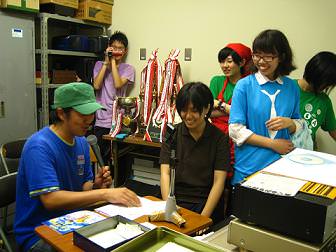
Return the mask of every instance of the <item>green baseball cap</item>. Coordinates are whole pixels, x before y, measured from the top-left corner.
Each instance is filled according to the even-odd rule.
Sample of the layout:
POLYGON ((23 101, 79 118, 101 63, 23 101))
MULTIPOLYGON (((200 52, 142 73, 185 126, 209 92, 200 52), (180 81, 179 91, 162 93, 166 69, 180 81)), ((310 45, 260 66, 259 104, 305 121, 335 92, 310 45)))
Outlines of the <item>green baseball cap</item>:
POLYGON ((55 90, 54 99, 54 103, 51 107, 54 109, 59 108, 72 108, 78 112, 84 115, 88 115, 93 113, 99 109, 106 109, 102 105, 96 102, 96 100, 93 87, 86 83, 76 82, 72 83, 66 84, 60 87, 55 90))

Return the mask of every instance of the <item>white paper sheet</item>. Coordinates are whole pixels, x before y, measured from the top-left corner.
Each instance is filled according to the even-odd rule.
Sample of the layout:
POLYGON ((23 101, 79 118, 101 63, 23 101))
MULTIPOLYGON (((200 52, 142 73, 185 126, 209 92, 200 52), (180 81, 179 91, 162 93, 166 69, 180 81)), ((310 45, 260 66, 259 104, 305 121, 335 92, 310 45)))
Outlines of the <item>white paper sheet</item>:
POLYGON ((169 242, 167 243, 162 247, 155 252, 192 252, 195 250, 191 250, 187 248, 177 244, 173 242, 169 242))
POLYGON ((260 172, 252 177, 242 184, 242 186, 255 189, 261 191, 265 193, 273 194, 283 196, 295 196, 300 189, 307 181, 291 178, 265 173, 260 172))
POLYGON ((137 236, 143 233, 145 233, 138 226, 134 225, 119 223, 115 229, 111 229, 94 235, 89 237, 90 240, 95 243, 104 248, 107 248, 119 243, 137 236))
POLYGON ((139 197, 141 203, 141 207, 129 207, 111 204, 105 205, 94 210, 105 215, 110 216, 120 215, 132 220, 133 220, 144 215, 148 215, 153 213, 155 211, 160 211, 165 209, 166 202, 164 201, 152 201, 142 197, 139 197))
POLYGON ((336 187, 336 156, 334 155, 324 153, 297 148, 288 154, 283 156, 282 158, 268 166, 263 171, 276 174, 290 177, 309 181, 319 183, 336 187))

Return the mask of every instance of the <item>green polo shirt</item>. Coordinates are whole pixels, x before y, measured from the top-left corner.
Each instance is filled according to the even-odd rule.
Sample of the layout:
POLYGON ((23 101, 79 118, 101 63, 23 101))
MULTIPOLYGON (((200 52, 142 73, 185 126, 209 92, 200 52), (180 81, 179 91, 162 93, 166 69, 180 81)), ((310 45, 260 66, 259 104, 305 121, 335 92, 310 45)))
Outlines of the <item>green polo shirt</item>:
MULTIPOLYGON (((176 124, 177 148, 176 153, 178 159, 178 163, 176 168, 175 189, 175 195, 178 200, 193 203, 199 203, 208 197, 213 184, 214 170, 220 170, 229 171, 230 155, 228 140, 228 136, 224 135, 221 131, 211 124, 207 122, 203 135, 196 142, 190 134, 184 123, 176 124)), ((161 147, 160 160, 160 164, 169 164, 170 154, 170 146, 164 142, 161 147)))
POLYGON ((298 84, 297 79, 296 82, 300 89, 300 111, 301 115, 306 121, 309 127, 312 131, 312 137, 315 142, 316 132, 321 125, 322 130, 327 131, 331 131, 336 129, 336 122, 335 115, 333 109, 332 103, 328 95, 324 93, 316 94, 312 92, 303 91, 298 84))

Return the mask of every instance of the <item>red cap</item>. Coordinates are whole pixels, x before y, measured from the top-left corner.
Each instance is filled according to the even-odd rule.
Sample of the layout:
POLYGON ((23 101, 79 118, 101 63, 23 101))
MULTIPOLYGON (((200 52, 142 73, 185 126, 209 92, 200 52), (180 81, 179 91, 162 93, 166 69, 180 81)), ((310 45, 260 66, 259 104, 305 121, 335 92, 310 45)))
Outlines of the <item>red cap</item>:
POLYGON ((252 55, 251 49, 248 47, 240 43, 231 43, 225 46, 229 48, 230 48, 236 52, 241 58, 247 60, 245 61, 249 61, 251 59, 252 55))
POLYGON ((245 63, 243 67, 244 71, 243 76, 246 76, 250 74, 250 70, 252 63, 252 52, 250 48, 240 43, 231 43, 225 46, 233 50, 243 59, 245 59, 245 63))

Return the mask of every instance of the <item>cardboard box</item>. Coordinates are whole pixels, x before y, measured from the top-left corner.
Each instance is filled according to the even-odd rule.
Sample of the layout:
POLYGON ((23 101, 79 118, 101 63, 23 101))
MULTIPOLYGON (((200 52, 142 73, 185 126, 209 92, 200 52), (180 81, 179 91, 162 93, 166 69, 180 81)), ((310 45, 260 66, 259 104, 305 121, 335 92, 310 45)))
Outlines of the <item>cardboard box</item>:
POLYGON ((63 70, 53 70, 52 73, 52 80, 54 84, 65 84, 69 83, 77 81, 76 80, 76 73, 75 71, 63 70))
POLYGON ((39 0, 40 4, 48 4, 52 3, 52 4, 64 6, 76 9, 78 9, 78 0, 39 0))
POLYGON ((32 12, 38 12, 39 10, 39 0, 1 0, 1 7, 3 8, 7 8, 12 9, 25 11, 32 12))
MULTIPOLYGON (((40 85, 42 84, 41 71, 36 71, 35 74, 36 78, 35 76, 36 81, 36 85, 40 85)), ((52 73, 50 72, 48 72, 48 82, 49 84, 51 79, 52 73)))
POLYGON ((102 2, 113 5, 114 4, 114 0, 100 0, 98 1, 102 2))
POLYGON ((79 7, 76 13, 75 17, 84 20, 94 21, 96 22, 110 25, 112 21, 112 4, 108 4, 104 2, 95 0, 80 0, 79 3, 79 7))

